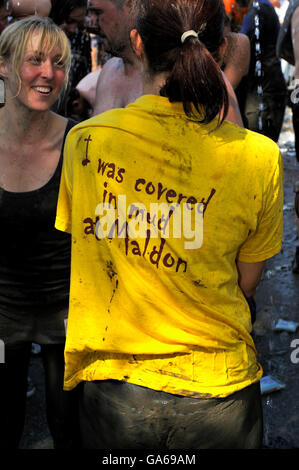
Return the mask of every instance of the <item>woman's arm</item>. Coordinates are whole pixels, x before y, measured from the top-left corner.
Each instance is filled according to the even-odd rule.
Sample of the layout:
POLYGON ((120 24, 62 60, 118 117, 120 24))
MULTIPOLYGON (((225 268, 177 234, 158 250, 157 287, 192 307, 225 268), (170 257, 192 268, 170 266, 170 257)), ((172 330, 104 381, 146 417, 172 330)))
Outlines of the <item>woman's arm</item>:
POLYGON ((265 261, 258 262, 254 263, 248 263, 237 261, 237 267, 239 275, 239 285, 243 292, 246 298, 251 297, 255 295, 256 288, 260 281, 265 264, 265 261))

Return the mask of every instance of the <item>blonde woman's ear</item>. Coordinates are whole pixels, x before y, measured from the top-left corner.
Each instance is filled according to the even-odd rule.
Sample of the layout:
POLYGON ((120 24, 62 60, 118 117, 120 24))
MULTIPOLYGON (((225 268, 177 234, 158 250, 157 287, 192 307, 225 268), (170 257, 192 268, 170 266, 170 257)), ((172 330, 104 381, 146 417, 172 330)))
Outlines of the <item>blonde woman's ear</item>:
POLYGON ((3 78, 8 78, 8 70, 7 65, 4 60, 0 58, 0 78, 5 79, 3 78))

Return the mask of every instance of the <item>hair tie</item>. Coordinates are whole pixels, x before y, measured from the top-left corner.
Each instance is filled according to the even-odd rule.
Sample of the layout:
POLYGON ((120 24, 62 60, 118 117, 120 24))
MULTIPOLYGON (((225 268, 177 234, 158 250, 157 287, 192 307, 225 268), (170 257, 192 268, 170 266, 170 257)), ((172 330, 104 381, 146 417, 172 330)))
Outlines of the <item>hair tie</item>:
POLYGON ((185 32, 184 32, 181 37, 181 42, 184 43, 187 38, 191 36, 194 37, 198 38, 198 33, 193 30, 189 30, 185 32))

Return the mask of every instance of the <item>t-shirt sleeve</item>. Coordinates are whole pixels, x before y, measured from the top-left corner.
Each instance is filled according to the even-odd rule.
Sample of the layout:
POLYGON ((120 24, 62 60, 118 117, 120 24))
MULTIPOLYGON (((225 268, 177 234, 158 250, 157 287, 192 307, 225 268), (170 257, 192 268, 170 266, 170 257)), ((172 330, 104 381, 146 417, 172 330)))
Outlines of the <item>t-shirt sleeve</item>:
POLYGON ((277 154, 274 158, 276 163, 269 172, 265 168, 265 175, 269 175, 266 179, 264 185, 264 193, 262 207, 259 213, 256 229, 250 233, 247 239, 240 249, 238 259, 240 261, 249 263, 263 261, 271 257, 280 252, 282 243, 283 223, 283 171, 281 154, 277 147, 277 154))
POLYGON ((60 184, 57 207, 55 225, 56 229, 65 232, 71 233, 72 231, 72 167, 71 163, 72 163, 70 147, 70 136, 68 135, 65 142, 63 163, 60 184))

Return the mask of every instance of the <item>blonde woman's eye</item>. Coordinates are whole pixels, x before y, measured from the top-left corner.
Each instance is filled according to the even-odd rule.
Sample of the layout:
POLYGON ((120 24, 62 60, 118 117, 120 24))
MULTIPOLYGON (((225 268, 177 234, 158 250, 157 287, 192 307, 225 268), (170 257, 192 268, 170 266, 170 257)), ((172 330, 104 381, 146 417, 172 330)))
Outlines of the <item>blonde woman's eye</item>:
POLYGON ((63 60, 59 59, 58 59, 54 61, 54 65, 59 68, 64 68, 65 66, 65 64, 63 60))
POLYGON ((35 65, 40 65, 41 63, 41 58, 37 56, 33 56, 28 59, 29 61, 30 62, 35 65))

